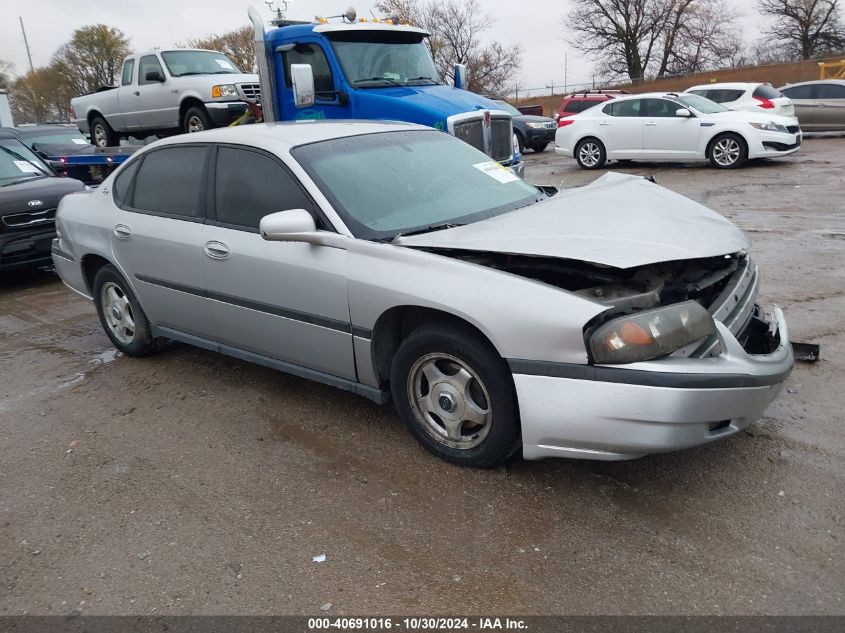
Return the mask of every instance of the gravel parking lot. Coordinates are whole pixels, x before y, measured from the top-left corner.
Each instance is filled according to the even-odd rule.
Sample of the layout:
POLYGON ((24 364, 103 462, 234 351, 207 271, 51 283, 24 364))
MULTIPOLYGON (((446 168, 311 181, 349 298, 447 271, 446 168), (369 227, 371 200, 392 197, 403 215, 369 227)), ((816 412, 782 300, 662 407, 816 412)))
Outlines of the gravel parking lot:
MULTIPOLYGON (((621 172, 654 175, 661 184, 716 209, 751 234, 763 278, 763 299, 784 307, 794 340, 821 343, 823 360, 813 365, 797 365, 782 394, 759 422, 737 436, 704 447, 622 463, 570 461, 521 462, 493 471, 469 471, 437 461, 414 442, 390 407, 381 408, 358 396, 176 343, 152 358, 137 360, 116 355, 97 321, 93 305, 70 292, 49 271, 6 276, 0 285, 0 614, 297 614, 326 612, 330 614, 845 614, 845 434, 842 423, 845 406, 845 138, 808 139, 798 155, 726 173, 704 165, 610 165, 621 172)), ((584 185, 604 172, 584 172, 551 151, 526 155, 528 180, 545 184, 584 185)))

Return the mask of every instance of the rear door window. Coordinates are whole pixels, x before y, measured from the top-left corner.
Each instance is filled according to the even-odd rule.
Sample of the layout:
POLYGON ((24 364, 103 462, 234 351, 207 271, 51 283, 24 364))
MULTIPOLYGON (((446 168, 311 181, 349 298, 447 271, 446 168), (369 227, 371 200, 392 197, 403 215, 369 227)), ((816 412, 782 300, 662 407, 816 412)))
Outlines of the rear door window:
POLYGON ((779 98, 783 96, 781 92, 769 85, 764 84, 757 87, 754 91, 752 96, 756 98, 765 99, 772 99, 779 98))
POLYGON ((261 218, 275 212, 300 208, 313 212, 313 204, 293 175, 273 158, 259 151, 222 146, 218 150, 215 172, 215 200, 216 220, 221 223, 258 231, 261 218))
POLYGON ((640 99, 633 99, 631 100, 617 101, 612 104, 610 112, 613 117, 634 117, 645 116, 642 106, 644 100, 640 99))
POLYGON ((204 199, 205 195, 204 180, 205 165, 208 151, 206 146, 198 145, 167 147, 149 152, 144 156, 135 179, 132 206, 135 210, 157 214, 180 216, 188 218, 202 218, 204 214, 204 199))
POLYGON ((845 85, 833 84, 817 84, 816 87, 817 99, 831 100, 832 99, 845 99, 845 85))

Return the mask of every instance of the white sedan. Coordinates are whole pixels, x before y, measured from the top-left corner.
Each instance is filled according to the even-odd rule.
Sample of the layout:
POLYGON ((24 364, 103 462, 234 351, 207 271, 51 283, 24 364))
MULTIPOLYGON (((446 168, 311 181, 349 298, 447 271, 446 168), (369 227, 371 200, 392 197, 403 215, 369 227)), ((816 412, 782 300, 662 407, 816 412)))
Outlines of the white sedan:
POLYGON ((682 93, 650 93, 616 98, 562 121, 555 137, 555 153, 575 158, 583 169, 599 169, 609 160, 644 160, 677 161, 710 160, 714 167, 726 169, 740 167, 749 159, 782 157, 798 152, 803 135, 796 119, 777 115, 732 111, 703 97, 682 93))

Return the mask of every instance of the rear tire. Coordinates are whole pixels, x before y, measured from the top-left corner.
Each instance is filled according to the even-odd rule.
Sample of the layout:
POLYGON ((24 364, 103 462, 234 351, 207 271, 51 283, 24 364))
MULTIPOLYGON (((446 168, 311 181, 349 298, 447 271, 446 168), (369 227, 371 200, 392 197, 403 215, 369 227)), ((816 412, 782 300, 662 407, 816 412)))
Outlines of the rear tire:
POLYGON ((575 157, 580 167, 584 169, 591 170, 599 169, 604 166, 607 160, 606 150, 603 144, 597 138, 584 138, 576 145, 575 152, 575 157))
POLYGON ((391 371, 391 391, 397 411, 411 433, 429 452, 446 461, 466 467, 489 468, 502 464, 516 454, 521 445, 521 439, 512 377, 507 364, 488 343, 469 327, 446 322, 422 326, 410 333, 401 344, 392 362, 391 371))
POLYGON ((91 121, 90 129, 91 131, 91 143, 97 147, 109 147, 118 146, 120 141, 120 136, 116 134, 104 118, 100 116, 95 116, 91 121))
POLYGON ((708 149, 708 157, 712 165, 718 169, 733 169, 741 167, 747 162, 748 150, 747 144, 741 136, 731 133, 725 133, 717 136, 712 140, 708 149))
POLYGON ((186 111, 183 122, 183 131, 186 133, 193 133, 211 129, 214 127, 206 110, 199 106, 192 106, 186 111))
POLYGON ((142 357, 150 354, 157 350, 156 339, 152 336, 150 324, 146 316, 128 284, 115 267, 109 264, 100 268, 95 276, 93 287, 94 302, 102 327, 114 346, 120 351, 129 356, 142 357))

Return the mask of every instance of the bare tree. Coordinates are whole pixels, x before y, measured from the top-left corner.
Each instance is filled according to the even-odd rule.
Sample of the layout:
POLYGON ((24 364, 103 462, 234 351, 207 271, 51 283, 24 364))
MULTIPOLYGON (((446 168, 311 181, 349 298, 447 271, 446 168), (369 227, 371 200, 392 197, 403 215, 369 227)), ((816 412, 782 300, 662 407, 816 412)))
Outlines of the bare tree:
POLYGON ((102 24, 83 26, 74 32, 70 41, 58 49, 54 56, 52 65, 67 84, 73 94, 81 94, 93 91, 103 86, 114 84, 124 58, 130 53, 129 40, 119 29, 102 24))
POLYGON ((841 21, 839 0, 758 0, 758 9, 764 15, 775 19, 774 24, 764 30, 764 34, 776 42, 784 44, 795 56, 806 60, 824 54, 840 51, 845 45, 845 29, 841 21))
POLYGON ((665 34, 663 44, 664 55, 657 76, 695 73, 710 69, 734 66, 743 51, 741 34, 736 25, 739 14, 726 0, 677 0, 674 10, 675 16, 665 34))
POLYGON ((676 0, 573 0, 574 7, 561 22, 570 44, 579 51, 600 57, 599 67, 601 71, 617 75, 627 75, 632 81, 643 80, 655 54, 660 50, 659 45, 668 25, 676 14, 672 10, 676 0))
POLYGON ((421 4, 416 0, 383 0, 376 3, 376 8, 386 16, 407 20, 429 31, 428 45, 440 76, 447 80, 454 80, 454 65, 458 63, 467 65, 469 78, 468 90, 499 98, 508 93, 507 85, 518 70, 521 63, 521 46, 495 42, 484 43, 481 36, 494 22, 493 17, 482 11, 479 0, 451 0, 421 4))
POLYGON ((253 40, 254 36, 252 28, 247 25, 222 34, 215 34, 205 37, 196 37, 183 42, 177 43, 177 46, 191 48, 202 48, 222 52, 234 62, 236 66, 245 72, 257 72, 253 40))
POLYGON ((14 120, 19 123, 42 123, 52 121, 66 121, 70 119, 70 111, 69 106, 70 96, 67 91, 66 83, 53 67, 39 67, 16 79, 10 86, 10 104, 14 120))

